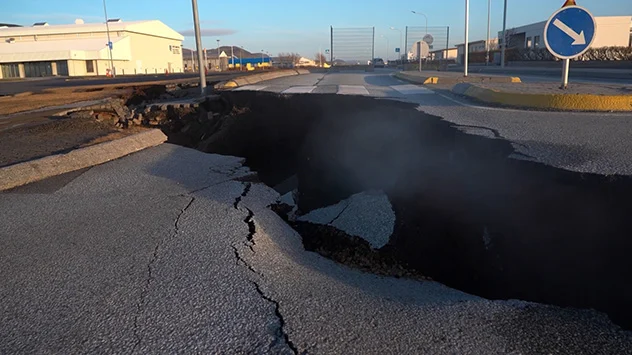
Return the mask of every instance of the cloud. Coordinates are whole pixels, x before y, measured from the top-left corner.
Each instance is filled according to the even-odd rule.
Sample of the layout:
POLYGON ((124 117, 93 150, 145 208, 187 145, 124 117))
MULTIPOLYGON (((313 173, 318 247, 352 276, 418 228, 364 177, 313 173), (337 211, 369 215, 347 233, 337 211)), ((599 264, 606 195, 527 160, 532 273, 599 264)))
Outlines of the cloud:
MULTIPOLYGON (((204 28, 200 30, 202 38, 203 37, 216 36, 220 36, 231 35, 237 33, 237 31, 232 29, 212 28, 204 28)), ((189 29, 189 30, 180 31, 179 33, 184 36, 188 37, 192 37, 196 35, 193 29, 189 29)))

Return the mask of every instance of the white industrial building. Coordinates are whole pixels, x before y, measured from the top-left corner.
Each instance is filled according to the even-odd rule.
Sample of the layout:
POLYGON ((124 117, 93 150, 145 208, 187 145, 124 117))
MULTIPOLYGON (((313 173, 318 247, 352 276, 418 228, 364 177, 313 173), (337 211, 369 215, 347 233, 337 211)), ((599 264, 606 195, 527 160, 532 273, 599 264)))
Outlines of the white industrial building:
MULTIPOLYGON (((594 48, 615 46, 619 46, 623 47, 632 46, 632 16, 603 16, 599 17, 595 17, 596 27, 596 34, 595 39, 591 47, 594 48)), ((544 29, 547 21, 535 23, 506 30, 508 48, 526 48, 536 49, 545 47, 544 38, 544 29)), ((498 32, 501 44, 502 43, 503 31, 498 32)))
POLYGON ((108 31, 105 23, 87 24, 78 19, 75 24, 65 25, 49 25, 45 23, 38 23, 30 27, 0 27, 0 78, 17 78, 51 76, 82 76, 105 75, 112 69, 111 62, 114 66, 114 72, 118 75, 146 74, 183 72, 184 68, 181 48, 184 37, 158 20, 125 22, 118 20, 108 20, 110 40, 112 44, 111 57, 108 45, 108 31))

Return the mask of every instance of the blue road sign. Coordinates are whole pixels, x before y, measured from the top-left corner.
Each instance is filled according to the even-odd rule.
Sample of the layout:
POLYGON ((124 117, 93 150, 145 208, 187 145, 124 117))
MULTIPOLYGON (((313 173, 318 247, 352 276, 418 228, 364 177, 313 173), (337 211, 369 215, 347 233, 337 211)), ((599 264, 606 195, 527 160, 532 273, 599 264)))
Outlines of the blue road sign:
POLYGON ((395 48, 395 52, 398 53, 400 53, 400 48, 395 48))
POLYGON ((110 50, 113 49, 113 44, 110 40, 110 42, 108 42, 108 46, 110 50))
POLYGON ((568 6, 562 8, 554 13, 547 22, 544 31, 544 38, 547 49, 555 56, 561 59, 572 59, 584 53, 591 45, 594 40, 596 32, 596 26, 594 18, 587 10, 582 7, 576 6, 568 6))

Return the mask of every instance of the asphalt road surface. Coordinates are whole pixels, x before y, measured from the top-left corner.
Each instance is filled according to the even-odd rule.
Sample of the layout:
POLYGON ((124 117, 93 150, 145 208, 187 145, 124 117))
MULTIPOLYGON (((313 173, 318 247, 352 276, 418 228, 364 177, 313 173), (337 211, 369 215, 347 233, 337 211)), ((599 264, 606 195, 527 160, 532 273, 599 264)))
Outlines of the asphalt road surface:
POLYGON ((258 90, 282 93, 306 93, 313 94, 324 93, 353 94, 402 100, 419 104, 419 110, 458 124, 462 130, 475 134, 506 139, 512 142, 518 153, 515 158, 532 160, 574 171, 587 172, 609 175, 615 174, 628 175, 632 174, 632 128, 628 113, 590 113, 531 111, 484 107, 442 90, 431 91, 432 86, 422 86, 409 84, 392 76, 390 70, 378 70, 373 73, 357 72, 322 74, 312 74, 282 78, 243 87, 237 90, 258 90))
MULTIPOLYGON (((44 78, 28 79, 16 81, 0 81, 0 95, 10 95, 23 92, 36 92, 52 88, 83 86, 93 86, 113 84, 136 83, 155 81, 185 79, 194 79, 199 77, 198 74, 171 74, 167 76, 163 74, 156 75, 130 76, 119 76, 115 78, 88 78, 84 79, 78 78, 44 78)), ((228 80, 236 76, 247 74, 245 72, 219 73, 210 72, 207 76, 207 82, 228 80)))
POLYGON ((491 301, 469 295, 434 282, 381 277, 351 269, 303 249, 300 237, 267 207, 280 196, 265 186, 234 180, 248 174, 238 158, 213 155, 165 144, 67 177, 62 177, 1 196, 0 208, 3 212, 0 240, 0 353, 115 353, 366 354, 535 354, 547 353, 584 354, 624 354, 632 348, 632 334, 613 325, 605 315, 589 310, 567 309, 517 301, 491 301))
MULTIPOLYGON (((344 353, 371 354, 626 354, 632 349, 632 333, 614 326, 606 316, 595 311, 556 307, 518 301, 490 301, 431 282, 382 277, 354 270, 304 250, 300 237, 267 207, 280 196, 265 185, 241 182, 248 173, 239 158, 210 155, 167 143, 106 164, 0 195, 0 209, 3 213, 0 234, 0 353, 190 353, 321 354, 344 353)), ((274 80, 245 88, 289 93, 365 95, 419 103, 419 109, 456 123, 469 133, 509 139, 520 152, 517 159, 531 159, 573 170, 628 174, 632 171, 627 115, 536 112, 485 108, 394 79, 389 71, 302 75, 274 80)))

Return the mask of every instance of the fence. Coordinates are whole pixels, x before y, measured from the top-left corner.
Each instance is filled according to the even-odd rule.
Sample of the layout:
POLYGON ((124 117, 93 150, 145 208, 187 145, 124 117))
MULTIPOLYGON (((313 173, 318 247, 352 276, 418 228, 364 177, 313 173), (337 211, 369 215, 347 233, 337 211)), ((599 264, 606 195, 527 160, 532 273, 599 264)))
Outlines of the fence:
POLYGON ((375 43, 375 27, 363 28, 334 28, 332 25, 331 32, 330 62, 334 65, 366 65, 373 60, 375 51, 374 43, 375 43))
POLYGON ((440 50, 448 50, 449 48, 450 31, 449 26, 432 27, 418 26, 406 26, 405 31, 405 38, 404 47, 401 53, 403 60, 414 60, 419 58, 419 46, 421 41, 428 43, 430 52, 440 50))

